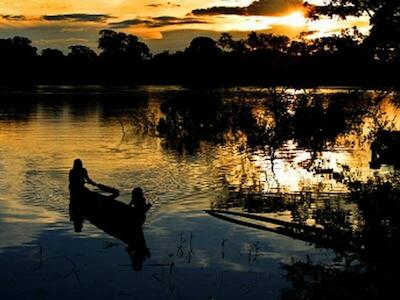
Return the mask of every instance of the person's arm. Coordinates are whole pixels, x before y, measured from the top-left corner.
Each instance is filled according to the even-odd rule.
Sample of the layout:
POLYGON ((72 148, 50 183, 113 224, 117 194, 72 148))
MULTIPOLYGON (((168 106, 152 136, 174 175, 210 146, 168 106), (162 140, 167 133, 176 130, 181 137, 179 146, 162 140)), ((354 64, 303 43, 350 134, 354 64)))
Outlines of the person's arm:
POLYGON ((84 177, 87 183, 92 185, 97 186, 97 183, 92 180, 89 178, 87 170, 85 168, 84 175, 86 177, 84 177))
POLYGON ((152 205, 150 203, 146 203, 148 204, 145 204, 144 208, 144 212, 147 213, 149 209, 150 209, 152 205))

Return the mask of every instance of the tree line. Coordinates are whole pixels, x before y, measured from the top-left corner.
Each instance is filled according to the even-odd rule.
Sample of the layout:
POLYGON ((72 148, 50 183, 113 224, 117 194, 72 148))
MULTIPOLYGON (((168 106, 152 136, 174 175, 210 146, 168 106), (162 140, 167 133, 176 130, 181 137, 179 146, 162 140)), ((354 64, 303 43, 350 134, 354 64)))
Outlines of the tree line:
POLYGON ((148 46, 136 36, 106 29, 101 31, 98 43, 99 52, 82 45, 72 45, 66 55, 57 49, 43 49, 40 55, 29 39, 22 37, 0 39, 0 63, 3 68, 0 84, 20 83, 76 83, 80 84, 99 83, 123 84, 132 83, 216 84, 237 84, 328 85, 399 86, 400 80, 395 74, 400 64, 400 0, 329 0, 320 5, 310 4, 306 2, 304 6, 309 18, 332 17, 336 16, 340 18, 368 16, 371 28, 368 36, 364 36, 355 28, 343 31, 333 36, 309 39, 306 32, 296 40, 291 40, 287 37, 269 34, 252 32, 244 39, 236 40, 224 32, 217 41, 207 37, 195 37, 185 50, 174 53, 165 52, 152 55, 148 46))
POLYGON ((174 53, 164 52, 153 55, 148 46, 136 36, 110 30, 101 30, 98 42, 99 53, 86 46, 80 45, 70 46, 67 55, 57 49, 44 49, 39 53, 28 38, 18 37, 0 39, 0 61, 6 71, 2 73, 2 83, 144 83, 231 84, 360 84, 365 85, 398 84, 398 80, 390 74, 400 65, 400 55, 378 57, 368 45, 363 37, 356 29, 342 31, 340 35, 310 39, 303 36, 297 40, 291 40, 286 36, 252 32, 245 39, 235 40, 229 33, 223 33, 217 41, 208 37, 195 37, 185 50, 174 53))

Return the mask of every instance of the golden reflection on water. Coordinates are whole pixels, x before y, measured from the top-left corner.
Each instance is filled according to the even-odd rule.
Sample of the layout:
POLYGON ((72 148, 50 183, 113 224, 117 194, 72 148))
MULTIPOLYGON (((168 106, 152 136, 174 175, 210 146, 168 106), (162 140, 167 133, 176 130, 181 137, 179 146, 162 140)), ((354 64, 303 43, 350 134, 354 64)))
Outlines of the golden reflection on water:
MULTIPOLYGON (((389 102, 384 102, 377 117, 369 116, 364 119, 364 130, 341 135, 319 150, 302 148, 291 138, 274 149, 251 148, 247 145, 245 133, 237 135, 230 131, 226 143, 202 140, 194 153, 179 151, 168 145, 165 138, 156 136, 151 123, 162 115, 160 106, 164 100, 156 93, 139 105, 133 100, 124 105, 106 105, 120 96, 115 95, 104 101, 86 101, 83 96, 80 103, 40 101, 25 113, 6 115, 0 108, 0 252, 13 253, 7 248, 29 243, 34 257, 30 265, 24 265, 25 259, 9 268, 15 279, 27 278, 27 283, 38 286, 32 275, 44 274, 27 267, 41 265, 39 250, 43 247, 46 259, 43 269, 47 273, 50 264, 54 265, 54 276, 59 279, 61 274, 72 274, 70 283, 77 287, 69 261, 51 259, 63 256, 70 257, 79 269, 84 283, 93 277, 96 282, 109 282, 111 277, 119 276, 127 282, 127 291, 132 291, 132 279, 153 278, 142 274, 162 276, 160 272, 176 267, 173 280, 182 285, 182 279, 187 277, 184 287, 191 291, 191 284, 211 287, 226 274, 225 289, 232 275, 238 276, 230 284, 242 287, 242 282, 249 282, 249 274, 265 274, 266 289, 281 288, 279 281, 283 280, 281 263, 294 263, 293 258, 308 260, 317 256, 324 264, 329 263, 329 269, 337 263, 332 252, 316 248, 312 245, 279 235, 238 226, 212 218, 202 211, 219 202, 226 205, 222 208, 250 212, 285 221, 320 227, 335 225, 356 230, 364 224, 357 204, 346 201, 347 186, 335 179, 333 174, 348 168, 356 179, 366 179, 377 171, 380 175, 390 172, 394 167, 384 166, 375 172, 368 167, 371 157, 370 140, 362 138, 384 117, 394 121, 397 130, 399 111, 389 102), (83 234, 73 234, 67 211, 69 200, 67 181, 72 162, 77 157, 81 157, 93 180, 120 188, 122 201, 129 201, 131 188, 135 186, 142 186, 147 198, 153 205, 145 225, 145 236, 153 255, 143 273, 138 277, 130 277, 124 268, 130 266, 123 246, 102 250, 100 240, 119 243, 86 222, 83 234), (273 209, 258 210, 240 199, 239 205, 228 203, 235 191, 248 191, 256 196, 271 193, 264 198, 273 209), (259 262, 250 261, 256 245, 260 245, 259 262), (227 241, 226 256, 221 258, 221 242, 227 241), (176 251, 177 247, 183 247, 185 255, 179 258, 176 251), (288 197, 283 201, 274 195, 287 192, 288 197), (192 232, 193 236, 193 260, 188 262, 186 255, 192 255, 192 232), (303 201, 290 201, 295 198, 311 195, 303 201), (165 268, 157 269, 160 263, 166 263, 165 268), (87 239, 87 235, 100 238, 95 240, 87 239), (298 193, 306 190, 314 193, 298 193), (152 130, 146 132, 146 126, 152 130)), ((51 276, 35 276, 40 282, 45 277, 46 287, 54 284, 58 290, 59 280, 47 280, 51 276)), ((272 124, 273 119, 261 104, 253 112, 264 114, 272 124)), ((155 283, 144 281, 137 286, 148 286, 155 283)), ((17 251, 17 261, 23 252, 17 251)), ((93 294, 91 285, 87 293, 93 294)), ((183 289, 177 289, 175 296, 183 289)))
MULTIPOLYGON (((150 116, 156 121, 161 115, 159 99, 150 97, 149 102, 141 106, 124 106, 107 116, 104 106, 99 103, 83 106, 73 106, 66 102, 57 107, 41 103, 35 107, 25 119, 0 118, 0 141, 2 145, 0 152, 0 182, 3 206, 20 215, 30 214, 35 216, 37 222, 55 222, 59 216, 54 211, 65 213, 68 202, 67 175, 73 160, 80 156, 93 180, 120 188, 122 201, 129 201, 131 187, 142 186, 153 205, 150 219, 159 219, 166 214, 185 213, 197 217, 214 202, 223 199, 230 193, 227 189, 237 190, 246 189, 261 192, 281 192, 288 193, 308 190, 320 192, 346 192, 348 187, 334 179, 332 173, 342 171, 344 166, 349 167, 357 179, 365 180, 376 172, 369 168, 371 154, 369 141, 363 141, 357 133, 339 136, 331 149, 315 152, 305 149, 300 149, 294 141, 288 141, 272 154, 259 150, 251 151, 244 146, 245 137, 234 142, 218 146, 202 143, 200 151, 195 155, 182 155, 164 147, 164 139, 135 130, 139 123, 150 116), (49 209, 30 209, 30 205, 49 209)), ((396 125, 392 128, 399 129, 398 116, 400 111, 387 99, 381 106, 378 118, 386 118, 396 125)), ((366 133, 377 118, 366 117, 362 135, 366 133)), ((2 222, 19 222, 18 216, 2 216, 2 222)), ((393 168, 385 165, 378 171, 382 174, 390 172, 393 168)), ((293 218, 285 212, 281 212, 280 218, 293 218)), ((308 218, 309 225, 316 221, 308 218)), ((257 106, 256 113, 263 112, 257 106)), ((271 118, 266 111, 265 118, 271 118)))
MULTIPOLYGON (((100 108, 86 112, 82 118, 77 118, 66 104, 57 115, 53 116, 40 107, 26 123, 13 120, 2 120, 0 130, 0 141, 3 145, 0 155, 3 167, 1 184, 7 187, 3 194, 4 201, 15 205, 21 201, 47 207, 65 212, 68 202, 67 175, 74 159, 78 157, 82 159, 92 178, 96 181, 115 186, 121 190, 122 201, 129 201, 130 191, 134 186, 143 186, 149 197, 155 202, 152 217, 159 214, 157 207, 169 212, 190 211, 198 211, 208 206, 209 199, 201 198, 201 186, 209 186, 209 180, 200 177, 208 171, 208 158, 200 158, 196 160, 183 158, 175 159, 175 155, 162 150, 161 139, 136 133, 127 126, 123 135, 118 118, 103 120, 100 108), (157 202, 166 202, 162 206, 157 202)), ((49 210, 49 216, 29 211, 41 220, 49 219, 52 214, 49 210)), ((129 114, 123 114, 123 120, 129 119, 129 114)))
MULTIPOLYGON (((297 144, 293 141, 289 141, 275 151, 273 159, 269 153, 258 151, 248 153, 241 151, 239 147, 233 148, 227 156, 224 148, 220 148, 220 153, 215 163, 220 166, 224 166, 224 179, 229 185, 244 188, 258 187, 258 191, 265 192, 295 192, 302 191, 337 192, 347 192, 347 186, 339 182, 332 177, 332 172, 342 172, 344 167, 349 168, 357 180, 365 181, 374 176, 378 171, 370 169, 371 153, 370 145, 372 141, 365 138, 377 124, 383 129, 400 130, 400 124, 399 120, 400 110, 388 98, 376 108, 377 115, 365 117, 361 132, 361 135, 354 133, 338 136, 330 149, 316 152, 304 149, 299 149, 297 144), (323 170, 330 171, 324 174, 323 170)), ((382 175, 388 174, 393 170, 393 166, 383 165, 378 173, 382 175)), ((265 113, 265 119, 270 120, 270 116, 265 113)), ((260 107, 255 112, 260 116, 260 107)), ((335 92, 330 89, 326 92, 335 92)))

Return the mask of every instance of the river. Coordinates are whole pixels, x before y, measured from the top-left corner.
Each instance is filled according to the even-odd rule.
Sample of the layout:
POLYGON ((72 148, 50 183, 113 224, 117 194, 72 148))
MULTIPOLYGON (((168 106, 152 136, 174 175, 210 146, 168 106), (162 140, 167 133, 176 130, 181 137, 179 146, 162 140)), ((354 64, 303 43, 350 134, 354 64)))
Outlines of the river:
POLYGON ((204 211, 212 208, 254 214, 287 222, 320 227, 324 224, 322 211, 341 212, 341 220, 356 232, 364 220, 357 204, 349 200, 350 183, 367 182, 369 178, 389 177, 397 171, 393 165, 384 163, 379 168, 371 169, 371 147, 377 128, 398 130, 400 111, 389 93, 341 88, 316 90, 249 87, 198 89, 174 86, 107 87, 98 86, 35 86, 0 90, 0 255, 2 295, 3 299, 69 298, 210 299, 280 299, 294 286, 283 266, 311 260, 314 264, 335 265, 336 254, 334 250, 284 235, 233 224, 213 217, 204 211), (132 188, 141 186, 151 206, 143 230, 151 256, 144 261, 141 273, 133 271, 125 244, 86 221, 81 233, 75 232, 69 217, 68 173, 75 158, 81 158, 93 180, 120 189, 120 201, 129 203, 132 188))

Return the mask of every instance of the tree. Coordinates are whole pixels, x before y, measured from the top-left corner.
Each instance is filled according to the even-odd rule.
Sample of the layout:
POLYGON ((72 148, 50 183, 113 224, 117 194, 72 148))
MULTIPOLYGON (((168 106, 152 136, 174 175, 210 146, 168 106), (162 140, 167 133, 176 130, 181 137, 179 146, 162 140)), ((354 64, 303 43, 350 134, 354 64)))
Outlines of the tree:
POLYGON ((97 55, 93 50, 86 46, 79 45, 69 46, 70 52, 67 56, 77 62, 86 62, 86 63, 95 61, 97 59, 97 55))
POLYGON ((299 40, 301 41, 292 41, 288 49, 288 54, 292 56, 301 57, 305 58, 305 57, 309 55, 309 48, 307 42, 303 40, 299 40))
POLYGON ((286 52, 289 45, 290 39, 285 36, 275 36, 271 34, 258 34, 255 32, 251 32, 248 36, 246 43, 252 51, 267 51, 265 50, 276 52, 286 52))
POLYGON ((340 36, 336 35, 332 36, 317 38, 312 41, 310 45, 311 51, 315 54, 325 54, 332 55, 340 53, 341 54, 346 54, 350 53, 355 50, 356 50, 358 45, 356 41, 350 37, 340 36))
POLYGON ((42 50, 41 55, 44 58, 51 60, 59 60, 63 58, 64 56, 63 52, 57 49, 56 49, 47 48, 42 50))
POLYGON ((32 58, 37 56, 37 48, 31 46, 32 41, 25 37, 14 36, 16 37, 5 39, 0 39, 0 57, 6 61, 15 60, 21 61, 22 60, 31 60, 32 58))
POLYGON ((308 8, 309 16, 317 20, 321 16, 337 16, 344 19, 350 16, 354 16, 359 17, 365 15, 369 16, 371 28, 369 36, 365 40, 365 44, 370 50, 373 57, 382 61, 387 61, 400 60, 400 1, 396 0, 327 0, 325 5, 314 5, 307 3, 304 5, 308 8))
POLYGON ((232 36, 228 33, 222 33, 217 43, 217 44, 223 51, 242 54, 248 51, 245 41, 241 39, 239 40, 233 40, 232 36))
POLYGON ((186 48, 185 53, 186 54, 190 56, 192 56, 200 58, 214 58, 218 56, 222 53, 220 48, 217 46, 217 42, 212 39, 208 37, 197 37, 192 40, 188 48, 186 48))
POLYGON ((150 50, 146 44, 140 41, 138 37, 130 34, 128 35, 124 33, 120 32, 116 32, 111 30, 104 30, 100 31, 100 37, 98 42, 98 46, 102 51, 100 55, 103 58, 107 60, 119 60, 140 61, 152 58, 151 57, 150 50))
POLYGON ((235 45, 236 41, 234 41, 231 34, 227 33, 222 33, 217 43, 222 49, 228 52, 236 50, 235 49, 235 45))
POLYGON ((260 37, 257 33, 253 31, 254 32, 249 33, 247 38, 246 43, 252 51, 258 50, 264 48, 263 42, 260 37))

